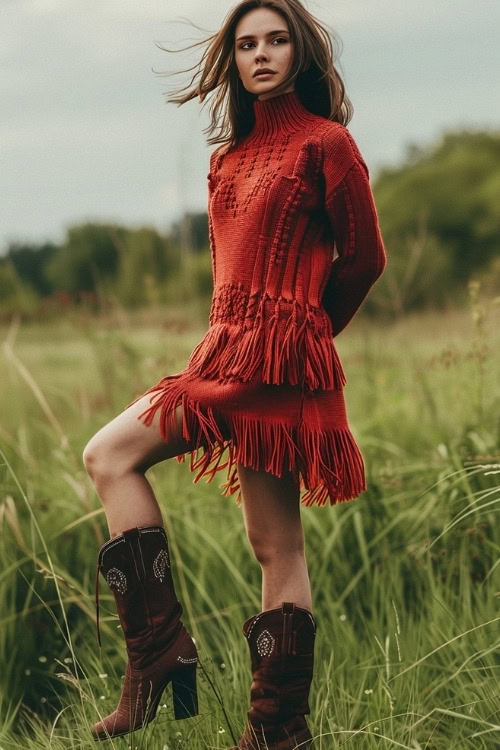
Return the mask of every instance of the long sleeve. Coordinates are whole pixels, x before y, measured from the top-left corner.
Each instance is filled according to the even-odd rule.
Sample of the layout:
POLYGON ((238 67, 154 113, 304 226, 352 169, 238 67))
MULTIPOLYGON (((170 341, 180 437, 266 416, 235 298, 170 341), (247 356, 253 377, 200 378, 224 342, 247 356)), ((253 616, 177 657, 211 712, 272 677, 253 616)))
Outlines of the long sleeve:
POLYGON ((211 199, 214 191, 215 179, 216 161, 218 148, 210 154, 209 170, 207 177, 208 196, 207 201, 207 207, 208 229, 210 250, 211 254, 212 276, 213 287, 215 288, 216 278, 216 264, 215 243, 212 218, 211 199))
POLYGON ((323 173, 325 184, 325 208, 333 231, 338 257, 333 261, 330 274, 322 298, 322 303, 332 323, 334 337, 345 328, 359 308, 374 283, 384 270, 387 260, 372 191, 370 186, 368 169, 350 133, 340 124, 326 141, 324 149, 323 173))

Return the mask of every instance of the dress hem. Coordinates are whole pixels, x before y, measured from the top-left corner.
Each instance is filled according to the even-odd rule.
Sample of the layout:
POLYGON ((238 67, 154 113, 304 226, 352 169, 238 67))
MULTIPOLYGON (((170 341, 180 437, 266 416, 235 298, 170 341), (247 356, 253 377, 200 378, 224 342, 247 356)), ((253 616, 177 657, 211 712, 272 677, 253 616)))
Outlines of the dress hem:
POLYGON ((238 492, 235 502, 239 507, 242 498, 237 471, 237 463, 282 477, 285 465, 299 484, 300 503, 308 507, 312 505, 325 506, 329 500, 331 505, 354 499, 367 489, 362 455, 348 426, 329 429, 312 429, 305 424, 290 426, 277 419, 261 419, 227 412, 204 405, 190 396, 177 381, 178 375, 167 376, 124 408, 128 408, 146 395, 151 394, 150 406, 137 417, 147 425, 151 424, 157 411, 160 410, 159 427, 163 439, 177 429, 175 423, 175 408, 182 403, 183 410, 182 437, 194 447, 174 457, 177 462, 185 462, 186 453, 190 455, 190 472, 198 471, 192 483, 196 483, 203 477, 210 484, 218 471, 227 469, 227 479, 220 486, 223 496, 229 497, 238 492), (219 425, 226 422, 231 435, 229 439, 223 435, 219 425))

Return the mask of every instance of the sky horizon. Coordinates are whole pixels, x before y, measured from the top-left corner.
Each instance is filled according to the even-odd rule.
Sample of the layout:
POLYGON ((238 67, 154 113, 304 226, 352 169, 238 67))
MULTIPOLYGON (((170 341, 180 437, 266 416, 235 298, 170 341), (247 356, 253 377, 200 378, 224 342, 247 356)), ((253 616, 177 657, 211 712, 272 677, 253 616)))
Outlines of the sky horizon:
MULTIPOLYGON (((165 233, 184 211, 206 211, 209 156, 214 147, 206 144, 208 109, 195 100, 180 107, 166 102, 165 91, 189 83, 189 75, 160 76, 160 72, 181 70, 195 63, 203 48, 191 54, 163 52, 157 44, 177 49, 216 32, 235 3, 224 0, 184 0, 180 15, 173 0, 67 0, 2 0, 0 99, 3 116, 0 125, 1 161, 0 256, 11 242, 61 243, 69 226, 87 221, 112 221, 131 227, 146 223, 165 233)), ((310 12, 334 31, 342 50, 338 65, 355 112, 348 126, 370 169, 372 183, 381 168, 401 163, 410 144, 431 145, 445 132, 461 129, 500 130, 500 105, 491 92, 498 89, 499 65, 497 31, 500 26, 500 4, 484 0, 422 0, 418 5, 408 0, 320 0, 304 3, 310 12)))

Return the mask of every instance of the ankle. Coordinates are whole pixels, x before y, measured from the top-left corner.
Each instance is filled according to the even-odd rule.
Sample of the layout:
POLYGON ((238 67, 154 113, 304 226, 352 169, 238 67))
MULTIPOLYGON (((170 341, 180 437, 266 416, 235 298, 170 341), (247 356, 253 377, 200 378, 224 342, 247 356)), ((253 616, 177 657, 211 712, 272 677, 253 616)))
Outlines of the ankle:
POLYGON ((283 602, 293 602, 296 607, 307 610, 311 614, 313 614, 311 597, 307 595, 303 596, 299 594, 294 596, 295 595, 284 592, 286 593, 273 598, 269 597, 262 600, 262 611, 266 611, 281 608, 283 602))
POLYGON ((281 606, 283 602, 294 602, 296 606, 312 611, 312 597, 309 577, 305 557, 300 555, 289 556, 284 566, 282 561, 261 565, 262 573, 262 604, 263 610, 273 609, 281 606))
POLYGON ((137 518, 130 518, 128 521, 126 517, 117 521, 113 521, 113 526, 108 518, 108 524, 110 539, 113 539, 120 536, 125 532, 135 528, 143 529, 148 528, 164 528, 163 519, 155 514, 148 516, 144 515, 137 518))

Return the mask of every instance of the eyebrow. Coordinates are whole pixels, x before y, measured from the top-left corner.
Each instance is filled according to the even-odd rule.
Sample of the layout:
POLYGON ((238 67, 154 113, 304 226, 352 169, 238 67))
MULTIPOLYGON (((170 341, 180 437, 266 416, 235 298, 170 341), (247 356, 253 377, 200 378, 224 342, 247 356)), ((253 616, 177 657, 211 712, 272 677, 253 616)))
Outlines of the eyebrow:
MULTIPOLYGON (((266 36, 270 36, 279 33, 284 33, 288 34, 289 33, 287 30, 283 29, 279 29, 277 30, 271 31, 266 34, 266 36)), ((255 38, 254 35, 243 35, 239 37, 238 37, 236 41, 239 41, 243 39, 251 39, 255 38)))

